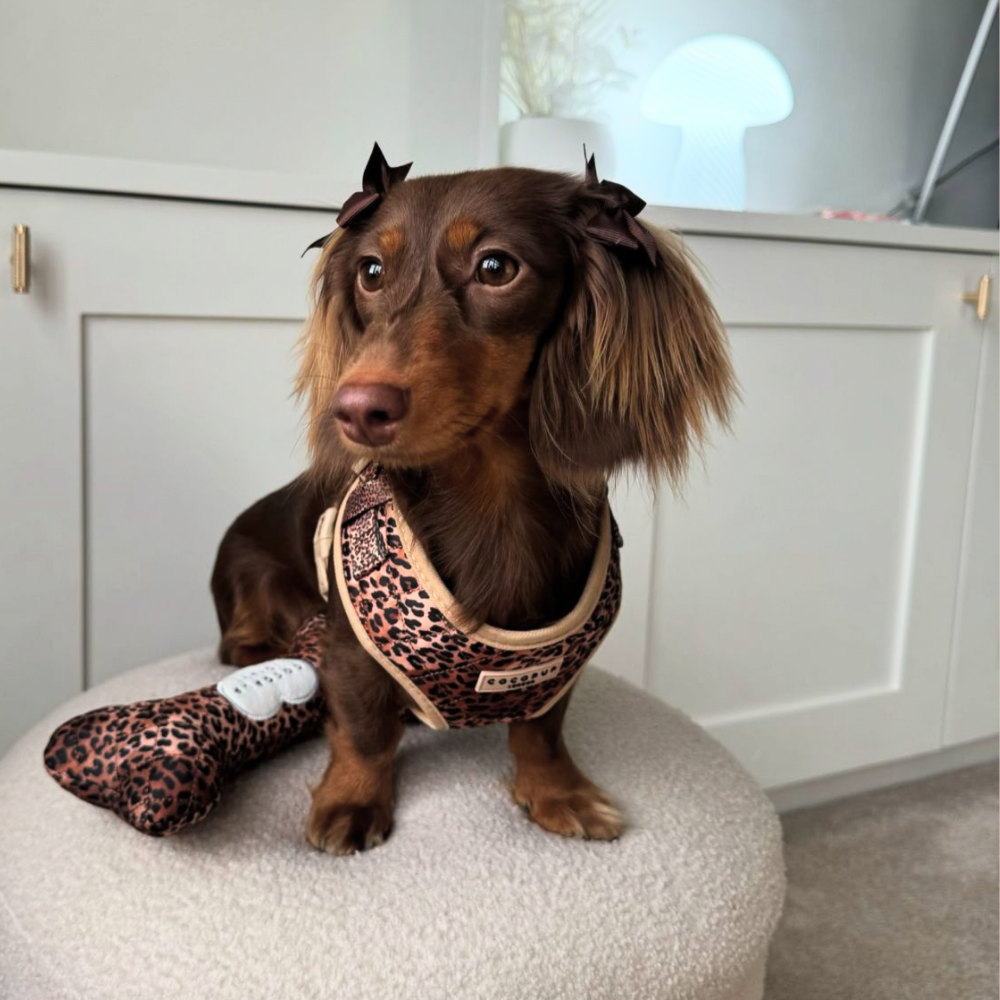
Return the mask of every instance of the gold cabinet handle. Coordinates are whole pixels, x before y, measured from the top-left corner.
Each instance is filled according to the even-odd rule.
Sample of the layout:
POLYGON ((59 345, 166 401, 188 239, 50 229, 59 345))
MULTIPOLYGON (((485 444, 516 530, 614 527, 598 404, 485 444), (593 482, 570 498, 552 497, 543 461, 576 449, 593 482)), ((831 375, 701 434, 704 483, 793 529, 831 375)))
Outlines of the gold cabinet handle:
POLYGON ((986 319, 988 313, 990 285, 990 276, 985 274, 981 276, 977 292, 967 292, 963 294, 962 298, 964 302, 975 304, 977 317, 980 321, 986 319))
POLYGON ((27 294, 30 289, 30 247, 29 226, 17 224, 12 227, 12 248, 10 257, 12 286, 14 292, 20 294, 27 294))

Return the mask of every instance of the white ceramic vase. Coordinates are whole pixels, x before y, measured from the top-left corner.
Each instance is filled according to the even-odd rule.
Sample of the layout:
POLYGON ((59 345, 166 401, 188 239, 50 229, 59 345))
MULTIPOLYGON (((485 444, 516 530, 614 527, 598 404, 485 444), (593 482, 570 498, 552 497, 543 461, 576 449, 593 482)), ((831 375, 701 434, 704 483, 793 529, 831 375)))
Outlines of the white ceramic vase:
POLYGON ((600 177, 608 176, 614 169, 614 154, 610 130, 602 124, 590 120, 550 117, 525 117, 502 126, 500 131, 499 152, 501 164, 580 174, 584 171, 584 145, 588 155, 595 153, 600 177))

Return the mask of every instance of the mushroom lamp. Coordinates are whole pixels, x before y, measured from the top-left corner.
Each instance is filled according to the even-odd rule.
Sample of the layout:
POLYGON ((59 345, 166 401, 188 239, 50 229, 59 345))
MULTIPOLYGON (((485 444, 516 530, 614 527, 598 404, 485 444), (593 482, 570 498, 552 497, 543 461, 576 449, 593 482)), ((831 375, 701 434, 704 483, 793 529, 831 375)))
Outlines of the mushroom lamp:
POLYGON ((792 86, 784 68, 772 53, 754 40, 734 35, 719 34, 699 37, 684 43, 664 58, 650 77, 642 97, 641 110, 648 119, 682 128, 681 146, 668 192, 672 204, 741 210, 746 208, 746 179, 744 141, 746 128, 776 123, 788 117, 794 106, 792 86))

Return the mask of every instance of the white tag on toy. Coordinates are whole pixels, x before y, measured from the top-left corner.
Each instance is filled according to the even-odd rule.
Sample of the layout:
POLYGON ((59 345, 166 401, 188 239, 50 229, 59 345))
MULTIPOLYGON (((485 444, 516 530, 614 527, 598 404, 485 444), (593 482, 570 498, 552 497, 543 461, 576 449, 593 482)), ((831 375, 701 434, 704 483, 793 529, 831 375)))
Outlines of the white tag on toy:
POLYGON ((319 686, 318 674, 313 666, 306 661, 295 659, 276 659, 240 669, 218 682, 217 689, 237 711, 251 719, 259 721, 274 717, 284 704, 299 704, 309 701, 316 693, 319 686))

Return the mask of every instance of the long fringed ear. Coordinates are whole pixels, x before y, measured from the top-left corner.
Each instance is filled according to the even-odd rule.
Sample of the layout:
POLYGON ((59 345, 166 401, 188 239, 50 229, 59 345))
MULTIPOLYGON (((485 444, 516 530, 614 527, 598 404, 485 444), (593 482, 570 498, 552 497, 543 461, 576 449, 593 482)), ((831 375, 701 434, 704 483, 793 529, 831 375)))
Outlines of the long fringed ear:
POLYGON ((727 425, 737 390, 722 324, 698 277, 691 257, 676 237, 652 233, 656 243, 655 264, 641 254, 620 255, 589 238, 581 240, 574 286, 562 324, 541 351, 532 390, 530 425, 532 448, 550 479, 569 485, 608 475, 629 462, 643 466, 653 484, 664 474, 675 487, 682 482, 691 453, 703 444, 713 419, 727 425))
POLYGON ((295 385, 295 395, 306 403, 307 439, 313 462, 312 472, 331 484, 339 480, 350 465, 350 458, 339 449, 339 438, 326 425, 331 403, 349 354, 348 332, 351 325, 334 277, 334 258, 344 231, 336 230, 326 244, 314 272, 311 289, 312 308, 297 345, 299 364, 295 385))

